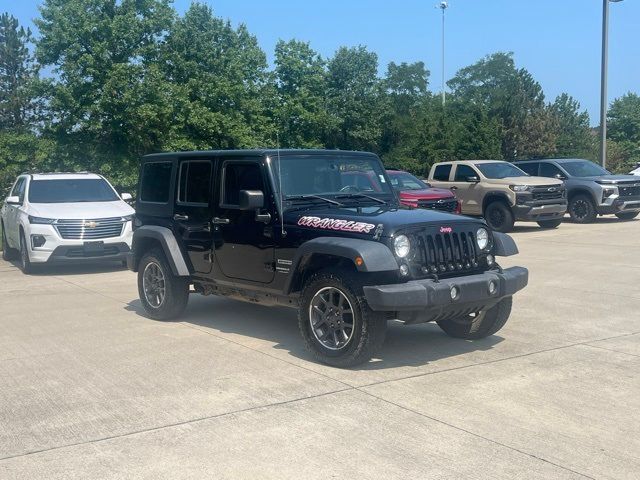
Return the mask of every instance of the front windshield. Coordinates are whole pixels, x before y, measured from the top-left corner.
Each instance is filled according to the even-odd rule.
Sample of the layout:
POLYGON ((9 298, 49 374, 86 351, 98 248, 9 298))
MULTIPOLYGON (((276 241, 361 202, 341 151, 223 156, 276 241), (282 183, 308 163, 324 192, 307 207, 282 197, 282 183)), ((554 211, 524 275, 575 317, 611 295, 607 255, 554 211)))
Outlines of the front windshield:
POLYGON ((115 201, 120 199, 115 192, 105 180, 101 179, 58 179, 54 180, 34 180, 30 183, 29 190, 29 202, 34 203, 65 203, 88 202, 102 202, 115 201))
POLYGON ((583 160, 581 161, 575 161, 563 163, 561 165, 567 172, 570 176, 575 177, 587 177, 594 176, 611 175, 608 171, 596 164, 590 161, 583 160))
POLYGON ((405 172, 394 172, 388 174, 392 185, 397 188, 401 190, 421 190, 429 188, 427 184, 409 173, 405 172))
POLYGON ((482 173, 487 179, 502 179, 512 177, 530 176, 528 174, 511 163, 505 162, 492 162, 490 163, 478 163, 474 164, 482 173))
POLYGON ((380 161, 374 157, 355 157, 322 155, 294 156, 287 155, 280 158, 279 163, 277 158, 271 158, 274 162, 273 173, 277 185, 280 177, 282 184, 282 194, 284 199, 294 199, 307 196, 318 196, 334 199, 338 197, 342 203, 344 197, 352 196, 360 201, 367 201, 365 195, 377 198, 381 200, 391 200, 394 196, 380 161))

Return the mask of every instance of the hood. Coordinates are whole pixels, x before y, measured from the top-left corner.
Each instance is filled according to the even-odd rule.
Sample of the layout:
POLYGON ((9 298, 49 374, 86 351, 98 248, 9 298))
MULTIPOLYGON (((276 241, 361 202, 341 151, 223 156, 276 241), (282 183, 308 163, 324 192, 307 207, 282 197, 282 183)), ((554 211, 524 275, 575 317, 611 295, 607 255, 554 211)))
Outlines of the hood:
POLYGON ((384 205, 362 207, 324 207, 287 210, 284 216, 285 226, 290 229, 300 229, 316 231, 320 233, 325 232, 330 235, 338 236, 342 234, 369 237, 375 234, 382 236, 391 236, 396 230, 415 227, 427 224, 431 227, 449 227, 455 224, 467 224, 472 223, 484 226, 484 221, 455 214, 451 214, 435 210, 417 209, 384 205))
POLYGON ((134 209, 124 201, 118 200, 109 202, 89 202, 67 203, 30 203, 30 213, 34 216, 57 219, 89 219, 106 218, 130 215, 135 213, 134 209))
POLYGON ((581 177, 574 177, 575 179, 584 180, 589 180, 604 184, 633 183, 638 183, 639 181, 638 177, 634 175, 601 175, 603 176, 581 177))
POLYGON ((428 189, 410 190, 404 190, 399 192, 400 200, 433 200, 454 198, 455 196, 451 190, 439 188, 426 188, 428 189))
POLYGON ((521 176, 519 177, 509 177, 501 179, 483 179, 483 182, 502 185, 521 185, 540 186, 555 185, 560 186, 564 183, 562 181, 557 179, 544 177, 532 176, 521 176))

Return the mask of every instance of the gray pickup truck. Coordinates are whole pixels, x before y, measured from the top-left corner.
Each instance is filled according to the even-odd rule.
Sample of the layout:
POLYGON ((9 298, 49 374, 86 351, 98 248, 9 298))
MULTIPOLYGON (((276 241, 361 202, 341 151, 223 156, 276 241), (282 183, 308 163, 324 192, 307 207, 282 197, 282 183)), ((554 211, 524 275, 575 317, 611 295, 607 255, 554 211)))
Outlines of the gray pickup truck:
POLYGON ((594 221, 598 215, 615 214, 620 220, 631 220, 640 214, 640 179, 633 175, 614 175, 598 165, 588 160, 580 159, 542 159, 529 161, 520 161, 515 164, 530 175, 560 179, 564 181, 568 197, 568 211, 573 221, 579 223, 589 223, 594 221))

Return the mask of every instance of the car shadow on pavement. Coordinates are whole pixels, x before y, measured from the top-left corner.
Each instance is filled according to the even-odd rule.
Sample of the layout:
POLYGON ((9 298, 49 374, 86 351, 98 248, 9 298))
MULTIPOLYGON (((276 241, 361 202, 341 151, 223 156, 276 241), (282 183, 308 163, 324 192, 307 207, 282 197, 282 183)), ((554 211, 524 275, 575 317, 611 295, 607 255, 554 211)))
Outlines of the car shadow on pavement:
MULTIPOLYGON (((289 355, 305 361, 316 362, 314 358, 305 348, 298 329, 297 311, 291 308, 262 306, 220 297, 203 297, 192 294, 187 309, 177 321, 185 324, 194 326, 210 334, 269 354, 269 350, 274 349, 287 351, 289 355)), ((398 321, 390 321, 386 341, 382 349, 372 361, 352 368, 352 370, 377 370, 407 366, 422 366, 442 359, 491 349, 504 339, 496 335, 482 340, 468 341, 448 337, 437 325, 432 323, 407 326, 398 321)), ((128 304, 125 308, 145 317, 141 302, 137 299, 128 304)))

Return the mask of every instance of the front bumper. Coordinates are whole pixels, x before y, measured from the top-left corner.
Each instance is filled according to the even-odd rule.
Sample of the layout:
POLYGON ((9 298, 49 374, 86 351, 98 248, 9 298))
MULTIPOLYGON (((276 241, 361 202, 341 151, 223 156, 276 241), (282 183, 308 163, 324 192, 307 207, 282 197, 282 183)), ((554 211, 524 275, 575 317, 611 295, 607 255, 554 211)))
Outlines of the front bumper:
POLYGON ((100 252, 87 251, 83 246, 60 246, 55 249, 48 258, 47 263, 66 263, 88 261, 125 261, 130 251, 128 243, 107 243, 100 252))
POLYGON ((567 202, 565 201, 561 203, 545 204, 518 204, 513 207, 516 220, 533 221, 551 220, 561 218, 564 216, 567 210, 567 202))
POLYGON ((615 198, 608 197, 605 202, 598 205, 597 210, 598 214, 613 214, 623 212, 629 212, 640 211, 640 197, 619 197, 615 196, 615 198))
POLYGON ((502 299, 512 295, 525 287, 528 282, 528 269, 521 267, 511 267, 501 271, 488 271, 480 274, 444 279, 437 281, 430 279, 416 280, 401 284, 370 286, 363 287, 365 297, 370 308, 375 311, 396 312, 398 318, 408 323, 418 323, 438 320, 466 315, 493 306, 502 299), (451 293, 453 287, 457 287, 458 295, 453 299, 451 293), (495 290, 492 294, 490 287, 493 282, 495 290))

